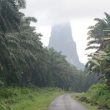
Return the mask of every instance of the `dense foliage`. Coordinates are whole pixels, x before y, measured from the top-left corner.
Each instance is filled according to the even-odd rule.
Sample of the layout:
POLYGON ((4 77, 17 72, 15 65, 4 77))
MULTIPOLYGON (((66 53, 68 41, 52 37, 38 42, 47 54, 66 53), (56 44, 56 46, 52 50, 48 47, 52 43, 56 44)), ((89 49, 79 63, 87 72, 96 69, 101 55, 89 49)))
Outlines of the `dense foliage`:
POLYGON ((85 93, 81 94, 78 96, 77 97, 79 100, 80 101, 85 105, 91 110, 110 110, 110 15, 106 13, 105 14, 106 18, 104 19, 100 19, 98 18, 94 19, 98 22, 93 26, 89 27, 88 38, 89 41, 87 47, 88 45, 87 49, 91 49, 95 51, 95 52, 88 55, 89 59, 88 63, 86 64, 87 70, 91 75, 94 74, 95 74, 98 79, 100 79, 99 83, 91 86, 89 90, 85 93))
POLYGON ((96 26, 92 26, 89 28, 90 30, 88 34, 89 35, 88 40, 89 40, 87 49, 95 49, 97 50, 93 53, 89 55, 87 56, 89 56, 89 60, 87 64, 87 67, 89 71, 93 73, 97 73, 99 76, 101 80, 102 78, 110 89, 110 15, 106 13, 105 14, 106 18, 104 19, 98 19, 100 18, 94 19, 98 22, 94 25, 96 26))
POLYGON ((76 97, 75 98, 79 101, 90 110, 110 110, 110 93, 108 88, 106 84, 102 83, 104 84, 100 83, 98 83, 96 84, 91 86, 89 90, 85 93, 77 93, 72 95, 76 97))
POLYGON ((93 85, 89 90, 86 95, 88 98, 90 100, 98 104, 99 105, 104 106, 108 106, 110 109, 110 94, 109 90, 108 90, 106 85, 104 84, 100 84, 100 83, 96 85, 93 85))
POLYGON ((35 85, 41 87, 49 86, 52 87, 59 87, 68 90, 83 91, 87 90, 92 83, 93 83, 93 78, 96 83, 96 80, 94 76, 85 74, 85 72, 80 71, 76 69, 73 65, 69 64, 65 59, 65 57, 61 53, 57 52, 53 49, 48 49, 43 47, 41 42, 40 40, 41 34, 37 33, 35 29, 35 27, 31 26, 31 22, 35 22, 37 21, 35 18, 31 17, 25 17, 25 15, 18 10, 25 7, 25 0, 0 0, 0 86, 30 86, 35 85))

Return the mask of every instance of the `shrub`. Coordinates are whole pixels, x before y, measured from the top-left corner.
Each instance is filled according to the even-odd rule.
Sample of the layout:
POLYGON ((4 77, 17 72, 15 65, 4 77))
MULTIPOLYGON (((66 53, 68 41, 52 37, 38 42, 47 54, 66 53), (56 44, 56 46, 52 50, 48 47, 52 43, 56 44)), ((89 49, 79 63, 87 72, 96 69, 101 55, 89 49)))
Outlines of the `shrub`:
POLYGON ((104 84, 95 84, 97 85, 93 85, 89 90, 84 96, 85 96, 91 101, 96 103, 101 106, 105 106, 110 107, 110 92, 106 85, 104 84))
POLYGON ((13 89, 9 88, 11 89, 7 88, 0 88, 0 97, 3 98, 7 98, 12 97, 16 95, 16 93, 14 93, 13 89))

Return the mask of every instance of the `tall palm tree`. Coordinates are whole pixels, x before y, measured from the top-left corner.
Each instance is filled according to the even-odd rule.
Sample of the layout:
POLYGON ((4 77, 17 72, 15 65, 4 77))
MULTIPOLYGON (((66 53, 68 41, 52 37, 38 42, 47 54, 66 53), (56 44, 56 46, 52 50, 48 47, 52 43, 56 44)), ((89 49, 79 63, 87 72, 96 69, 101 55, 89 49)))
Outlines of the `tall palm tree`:
POLYGON ((102 74, 107 80, 107 84, 110 88, 110 68, 109 70, 110 66, 110 52, 109 54, 110 48, 110 15, 106 13, 105 14, 106 18, 104 19, 98 19, 100 18, 94 19, 98 22, 94 25, 96 26, 93 26, 89 27, 90 31, 88 33, 89 37, 88 38, 89 41, 87 47, 88 45, 87 49, 94 49, 95 47, 96 51, 94 54, 90 55, 88 55, 90 58, 87 64, 87 66, 89 69, 90 70, 97 73, 101 75, 102 74))

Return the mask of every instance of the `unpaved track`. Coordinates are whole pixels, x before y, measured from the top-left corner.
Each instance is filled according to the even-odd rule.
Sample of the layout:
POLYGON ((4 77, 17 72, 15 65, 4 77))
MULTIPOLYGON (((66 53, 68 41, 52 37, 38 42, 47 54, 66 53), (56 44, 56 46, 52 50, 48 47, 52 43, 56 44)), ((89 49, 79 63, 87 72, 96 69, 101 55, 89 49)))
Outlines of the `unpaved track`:
POLYGON ((66 94, 61 96, 60 96, 53 101, 49 107, 49 109, 47 110, 89 110, 83 106, 78 102, 72 99, 70 94, 66 94))

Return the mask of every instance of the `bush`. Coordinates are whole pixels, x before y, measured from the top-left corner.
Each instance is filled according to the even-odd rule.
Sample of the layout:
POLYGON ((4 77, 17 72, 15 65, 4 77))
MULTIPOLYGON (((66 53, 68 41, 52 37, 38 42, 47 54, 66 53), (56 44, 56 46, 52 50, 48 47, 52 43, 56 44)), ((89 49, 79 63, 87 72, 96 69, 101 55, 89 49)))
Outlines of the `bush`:
POLYGON ((109 108, 110 108, 110 92, 106 85, 104 84, 96 84, 95 86, 94 84, 84 96, 86 97, 91 101, 98 104, 99 105, 104 107, 105 106, 109 108))
POLYGON ((3 98, 7 98, 12 97, 16 95, 16 93, 14 93, 13 89, 9 88, 11 89, 5 88, 0 88, 0 97, 3 98))
POLYGON ((0 104, 0 110, 6 110, 6 107, 2 104, 0 104))

